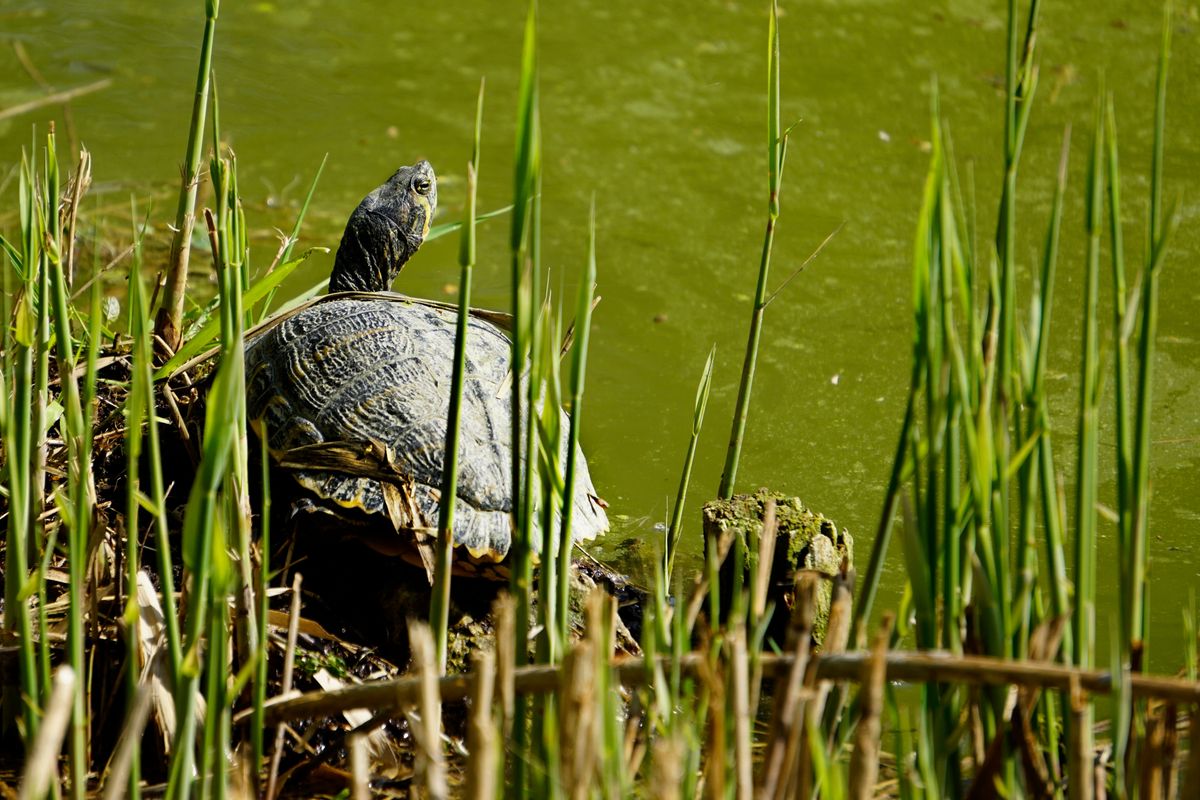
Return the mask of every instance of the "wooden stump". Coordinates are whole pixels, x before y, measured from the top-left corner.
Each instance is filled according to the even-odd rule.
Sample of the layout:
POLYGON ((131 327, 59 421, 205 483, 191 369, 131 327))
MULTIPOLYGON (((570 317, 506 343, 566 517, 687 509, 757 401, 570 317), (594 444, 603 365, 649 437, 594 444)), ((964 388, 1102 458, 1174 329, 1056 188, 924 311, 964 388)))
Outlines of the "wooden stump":
MULTIPOLYGON (((717 553, 722 560, 720 575, 720 604, 723 614, 729 610, 734 573, 733 558, 726 558, 734 540, 739 539, 748 546, 761 536, 766 505, 769 499, 775 500, 776 539, 770 573, 770 598, 775 604, 775 611, 768 629, 768 636, 781 644, 794 601, 795 576, 798 571, 810 570, 830 579, 839 574, 845 561, 847 569, 853 564, 853 537, 844 529, 840 529, 823 515, 806 508, 799 498, 785 496, 765 488, 753 494, 735 495, 732 500, 714 500, 704 505, 703 514, 706 548, 715 541, 726 551, 717 553)), ((818 643, 824 638, 831 600, 831 580, 821 580, 818 586, 816 616, 813 628, 814 639, 818 643)))

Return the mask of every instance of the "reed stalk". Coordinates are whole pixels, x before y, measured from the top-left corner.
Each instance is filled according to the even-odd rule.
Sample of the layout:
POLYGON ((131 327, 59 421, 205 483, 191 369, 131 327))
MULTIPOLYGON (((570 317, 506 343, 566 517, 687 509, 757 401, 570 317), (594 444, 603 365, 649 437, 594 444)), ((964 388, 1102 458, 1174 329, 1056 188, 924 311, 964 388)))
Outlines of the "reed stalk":
POLYGON ((1149 464, 1153 374, 1158 316, 1158 298, 1161 269, 1165 247, 1176 221, 1175 209, 1164 215, 1162 195, 1167 83, 1171 38, 1171 2, 1165 3, 1156 81, 1153 146, 1150 173, 1150 196, 1146 255, 1141 288, 1141 312, 1138 345, 1138 371, 1136 391, 1136 426, 1133 434, 1132 493, 1131 503, 1133 515, 1128 556, 1132 571, 1127 599, 1129 605, 1131 662, 1134 669, 1140 669, 1144 659, 1147 541, 1150 494, 1149 464))
POLYGON ((767 154, 768 176, 768 211, 747 344, 733 419, 731 433, 718 494, 721 499, 732 499, 743 442, 765 311, 767 303, 767 285, 776 225, 780 210, 779 198, 787 144, 787 134, 781 132, 780 117, 780 81, 778 15, 777 0, 771 0, 771 11, 768 31, 767 86, 767 154))
MULTIPOLYGON (((588 228, 588 253, 578 293, 574 323, 575 333, 571 348, 570 397, 570 415, 566 446, 567 457, 563 475, 563 483, 561 531, 557 540, 558 574, 557 601, 559 642, 565 648, 569 634, 569 603, 571 555, 573 551, 572 525, 574 510, 578 495, 576 488, 577 461, 580 454, 579 443, 582 420, 583 400, 597 267, 596 260, 596 226, 595 199, 593 195, 589 211, 588 228)), ((555 407, 550 410, 557 416, 559 408, 555 407)))
MULTIPOLYGON (((59 373, 63 388, 65 415, 65 432, 70 460, 67 497, 71 512, 65 516, 68 532, 68 660, 76 675, 86 675, 84 619, 87 587, 87 555, 92 523, 95 492, 91 473, 93 425, 97 354, 99 346, 99 284, 93 283, 91 313, 82 392, 75 375, 76 360, 71 330, 64 268, 61 259, 61 223, 59 215, 59 183, 54 131, 47 138, 43 212, 45 216, 48 248, 43 254, 43 274, 49 277, 43 287, 46 304, 53 297, 55 335, 59 373)), ((70 768, 72 797, 82 798, 86 795, 89 757, 87 690, 86 681, 76 681, 70 735, 70 768)), ((43 319, 49 320, 48 308, 43 319)))
POLYGON ((459 260, 461 270, 455 346, 446 434, 433 587, 429 620, 434 637, 436 662, 440 673, 445 673, 454 536, 454 515, 457 496, 459 435, 470 313, 471 282, 476 257, 475 230, 477 177, 478 173, 484 96, 484 84, 481 80, 477 103, 472 156, 467 168, 467 190, 459 260))
POLYGON ((214 575, 219 579, 228 558, 215 545, 215 531, 227 524, 230 498, 220 495, 235 455, 235 441, 245 433, 238 430, 238 415, 227 413, 245 400, 243 355, 241 281, 228 250, 237 238, 229 229, 230 188, 227 162, 214 162, 214 175, 222 227, 210 221, 215 253, 221 265, 219 271, 223 328, 221 360, 209 392, 202 455, 185 513, 183 535, 184 566, 191 576, 191 591, 188 598, 182 679, 176 686, 176 707, 177 727, 167 792, 168 798, 190 798, 194 757, 195 705, 203 666, 206 660, 211 669, 224 669, 223 655, 204 650, 204 639, 211 623, 214 575))
POLYGON ((35 313, 31 308, 35 301, 38 264, 41 260, 42 238, 34 178, 34 167, 23 152, 18 190, 21 243, 19 257, 12 248, 5 248, 22 284, 14 306, 11 340, 6 341, 5 356, 6 379, 4 426, 9 513, 6 529, 5 576, 20 576, 5 579, 5 629, 17 633, 19 689, 5 686, 5 718, 10 722, 20 717, 24 740, 31 743, 37 735, 40 717, 39 709, 42 685, 35 655, 33 629, 30 618, 29 594, 25 589, 33 548, 30 514, 33 498, 30 468, 35 433, 31 415, 25 411, 32 407, 34 391, 34 347, 36 334, 35 313))
POLYGON ((682 530, 683 514, 686 507, 686 500, 700 432, 702 427, 711 387, 712 372, 716 353, 716 344, 710 350, 698 384, 693 409, 691 432, 669 525, 667 532, 663 571, 663 580, 665 587, 669 588, 672 582, 674 562, 682 530))
MULTIPOLYGON (((139 514, 141 502, 140 464, 143 451, 143 425, 147 419, 153 425, 154 411, 148 372, 139 368, 132 369, 129 392, 125 404, 126 442, 126 502, 124 523, 126 539, 126 596, 123 620, 127 648, 126 685, 126 720, 133 720, 140 695, 141 654, 138 632, 140 609, 137 597, 137 575, 140 568, 139 548, 140 538, 139 514)), ((138 335, 145 322, 136 315, 146 312, 141 275, 141 232, 135 229, 133 266, 130 277, 128 307, 128 330, 134 333, 134 360, 149 358, 145 337, 138 335)), ((131 748, 128 777, 128 796, 133 800, 141 797, 141 765, 140 748, 131 748)))
POLYGON ((1078 433, 1079 447, 1077 473, 1075 561, 1075 590, 1074 630, 1077 643, 1076 664, 1086 669, 1095 663, 1096 506, 1099 385, 1099 348, 1097 322, 1098 280, 1101 214, 1102 210, 1104 134, 1101 107, 1098 102, 1088 171, 1085 225, 1087 240, 1084 305, 1082 315, 1084 327, 1078 433))
MULTIPOLYGON (((200 177, 200 166, 210 82, 215 29, 221 0, 205 0, 205 24, 201 45, 194 97, 173 234, 167 271, 164 277, 163 291, 154 331, 167 345, 173 354, 179 347, 182 335, 181 325, 186 292, 192 233, 195 221, 195 208, 200 177)), ((219 147, 219 142, 214 141, 214 147, 219 147)))
MULTIPOLYGON (((531 318, 536 297, 525 286, 526 261, 536 239, 531 211, 538 184, 539 165, 537 63, 537 0, 530 0, 525 23, 518 100, 512 219, 510 237, 512 314, 511 407, 512 462, 511 466, 513 531, 511 554, 511 589, 516 601, 514 620, 515 660, 518 665, 528 662, 528 641, 532 568, 532 526, 528 514, 526 467, 533 463, 533 454, 527 446, 533 424, 533 412, 522 391, 522 378, 526 373, 526 353, 537 351, 530 340, 531 318)), ((518 699, 510 721, 512 739, 516 756, 513 763, 513 789, 515 797, 525 797, 526 771, 525 751, 529 740, 524 699, 518 699)))

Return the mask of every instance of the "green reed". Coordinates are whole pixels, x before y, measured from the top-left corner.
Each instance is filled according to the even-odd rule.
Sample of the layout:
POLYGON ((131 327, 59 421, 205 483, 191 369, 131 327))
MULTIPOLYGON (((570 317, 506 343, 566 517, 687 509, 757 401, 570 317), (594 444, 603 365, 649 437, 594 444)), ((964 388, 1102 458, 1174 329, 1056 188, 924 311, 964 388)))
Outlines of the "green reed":
POLYGON ((1126 598, 1129 603, 1129 633, 1134 669, 1139 668, 1144 659, 1145 635, 1145 575, 1150 492, 1149 479, 1150 438, 1153 372, 1158 313, 1158 291, 1165 248, 1178 219, 1177 207, 1164 213, 1162 201, 1167 78, 1171 40, 1171 2, 1166 2, 1156 81, 1153 143, 1149 193, 1150 199, 1147 226, 1147 241, 1141 289, 1141 314, 1138 344, 1138 371, 1135 401, 1135 425, 1132 452, 1132 468, 1129 473, 1130 484, 1126 490, 1132 516, 1129 533, 1129 562, 1132 572, 1126 598))
POLYGON ((30 471, 36 434, 33 424, 34 415, 25 412, 34 405, 34 351, 37 332, 35 304, 42 243, 41 227, 33 165, 23 152, 18 190, 20 219, 20 249, 5 242, 9 260, 21 284, 19 292, 11 294, 6 285, 6 297, 16 296, 11 327, 6 326, 4 431, 9 514, 6 528, 5 589, 5 628, 17 634, 19 690, 5 689, 5 719, 10 723, 20 717, 24 741, 31 742, 39 727, 43 679, 36 662, 28 591, 26 585, 32 555, 37 547, 33 526, 34 484, 30 471))
POLYGON ((181 680, 176 683, 176 729, 167 795, 172 798, 191 797, 193 768, 202 770, 201 796, 223 796, 225 789, 225 756, 227 749, 229 720, 224 681, 228 618, 228 596, 232 589, 231 564, 226 549, 230 529, 237 530, 249 509, 242 504, 242 487, 231 482, 231 477, 245 474, 245 438, 242 271, 244 223, 236 193, 236 169, 231 161, 214 158, 211 168, 217 201, 217 216, 209 223, 221 294, 222 355, 208 394, 201 458, 185 512, 182 543, 185 571, 190 577, 181 680), (199 763, 195 759, 196 704, 201 678, 207 672, 209 698, 219 701, 205 716, 204 742, 215 745, 202 749, 199 763), (220 767, 210 784, 209 770, 220 767))
MULTIPOLYGON (((1108 210, 1113 259, 1118 431, 1118 554, 1125 617, 1119 663, 1140 663, 1138 622, 1146 615, 1132 595, 1144 596, 1145 551, 1131 528, 1136 517, 1128 408, 1134 403, 1149 405, 1148 382, 1130 388, 1128 345, 1137 303, 1126 296, 1120 232, 1120 204, 1114 114, 1102 90, 1094 117, 1086 193, 1083 322, 1072 565, 1065 558, 1066 517, 1052 445, 1046 376, 1061 214, 1064 203, 1069 132, 1065 139, 1027 325, 1017 325, 1016 177, 1037 83, 1035 55, 1037 0, 1028 9, 1024 49, 1018 49, 1020 23, 1015 2, 1009 5, 1003 180, 996 243, 997 259, 985 273, 988 302, 982 337, 975 333, 974 274, 967 219, 935 100, 932 157, 918 229, 914 263, 914 337, 913 376, 902 433, 856 619, 856 630, 869 612, 899 498, 908 495, 905 551, 918 647, 963 651, 969 629, 985 654, 1026 658, 1055 618, 1071 617, 1057 649, 1038 657, 1060 658, 1088 669, 1096 664, 1096 562, 1102 542, 1097 517, 1099 418, 1102 399, 1099 297, 1100 239, 1108 210), (1038 557, 1037 528, 1042 531, 1045 560, 1038 557)), ((955 686, 923 686, 914 769, 921 774, 904 790, 958 794, 964 744, 952 731, 973 701, 955 686)), ((1038 697, 1031 720, 1042 733, 1055 794, 1062 792, 1058 731, 1063 714, 1070 712, 1069 752, 1085 752, 1094 720, 1093 705, 1062 693, 1038 697)), ((1015 745, 1001 736, 1011 722, 1000 695, 992 692, 977 707, 982 736, 998 747, 996 760, 974 779, 997 780, 1011 793, 1023 785, 1015 745)), ((1121 692, 1113 736, 1118 787, 1131 781, 1143 752, 1127 740, 1142 728, 1121 692)), ((1140 323, 1153 329, 1149 265, 1144 273, 1140 323)), ((1152 220, 1148 262, 1160 266, 1162 249, 1152 220)), ((1154 354, 1139 341, 1139 367, 1145 371, 1154 354)), ((1159 81, 1161 106, 1168 36, 1164 35, 1159 81)), ((1156 143, 1161 137, 1163 110, 1156 106, 1156 143)))
POLYGON ((778 10, 776 1, 772 0, 768 33, 767 90, 767 129, 768 211, 746 350, 732 424, 732 428, 718 495, 721 499, 730 499, 733 494, 749 410, 751 394, 764 316, 768 301, 767 285, 776 225, 780 210, 780 191, 787 146, 787 133, 781 131, 780 116, 780 84, 778 10))
POLYGON ((710 350, 698 384, 694 403, 690 437, 670 522, 665 539, 663 574, 663 584, 669 588, 671 584, 675 557, 682 530, 683 518, 688 490, 700 432, 702 427, 711 386, 712 373, 716 352, 715 344, 710 350))
MULTIPOLYGON (((511 389, 512 483, 511 496, 514 534, 510 549, 511 590, 516 600, 515 623, 516 658, 519 665, 527 662, 532 585, 532 530, 527 493, 532 487, 532 479, 525 474, 537 464, 530 444, 533 425, 533 405, 522 392, 522 379, 526 372, 526 355, 537 353, 532 340, 532 318, 537 297, 529 280, 538 272, 535 209, 540 167, 540 145, 538 129, 537 55, 536 51, 537 17, 536 0, 531 0, 526 18, 518 95, 512 219, 510 239, 511 257, 512 329, 511 389)), ((523 756, 528 740, 525 702, 520 699, 514 712, 512 733, 514 748, 519 757, 515 760, 513 779, 518 797, 524 796, 526 767, 523 756)), ((530 388, 535 385, 530 367, 530 388)))
POLYGON ((446 435, 436 556, 429 620, 435 642, 436 658, 440 672, 445 672, 454 536, 454 515, 457 491, 460 420, 470 315, 470 301, 473 270, 476 260, 476 198, 485 85, 481 80, 477 103, 472 156, 467 168, 467 191, 459 257, 460 268, 459 303, 446 435))
MULTIPOLYGON (((140 560, 138 547, 140 536, 139 514, 142 501, 140 474, 144 438, 143 425, 152 430, 156 427, 149 370, 144 368, 149 366, 152 351, 144 331, 147 313, 141 270, 142 232, 135 229, 134 252, 129 276, 128 327, 133 339, 132 361, 134 365, 125 404, 127 481, 126 486, 125 532, 126 536, 126 599, 123 617, 127 648, 126 715, 129 720, 134 716, 141 669, 140 646, 138 635, 140 609, 137 598, 137 578, 140 560)), ((130 798, 139 798, 141 794, 140 749, 134 749, 130 767, 128 793, 130 798)))
POLYGON ((42 287, 53 293, 55 333, 59 374, 63 389, 69 465, 67 503, 61 504, 59 509, 68 530, 69 613, 68 618, 68 659, 75 674, 82 677, 75 685, 70 733, 70 768, 72 797, 83 798, 87 792, 88 758, 88 717, 86 676, 84 619, 88 544, 92 530, 95 490, 91 473, 97 357, 99 346, 99 285, 93 282, 91 310, 85 356, 85 369, 82 390, 75 375, 77 362, 67 307, 67 291, 64 266, 61 261, 63 232, 59 210, 58 167, 54 134, 52 130, 47 138, 43 211, 48 247, 43 253, 43 272, 49 274, 49 284, 42 287))
MULTIPOLYGON (((569 633, 569 570, 573 550, 572 523, 576 499, 576 475, 585 381, 596 275, 596 226, 595 199, 593 195, 590 207, 588 225, 588 250, 586 262, 579 288, 573 325, 576 332, 571 345, 570 402, 570 417, 566 440, 566 463, 563 469, 561 528, 557 539, 558 579, 557 595, 558 627, 557 635, 561 646, 565 646, 569 633)), ((543 558, 550 559, 552 553, 546 552, 543 558)), ((557 353, 551 353, 550 358, 555 360, 557 353)))

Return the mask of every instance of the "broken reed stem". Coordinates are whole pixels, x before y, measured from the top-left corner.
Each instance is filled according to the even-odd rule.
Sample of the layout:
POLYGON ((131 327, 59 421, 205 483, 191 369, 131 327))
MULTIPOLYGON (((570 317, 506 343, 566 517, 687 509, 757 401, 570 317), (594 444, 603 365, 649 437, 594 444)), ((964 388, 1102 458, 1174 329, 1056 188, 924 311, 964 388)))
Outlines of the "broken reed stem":
POLYGON ((589 795, 596 762, 596 731, 597 709, 595 665, 595 646, 591 640, 585 639, 570 649, 566 655, 563 668, 566 676, 560 700, 561 716, 561 728, 564 738, 564 747, 562 753, 562 782, 564 787, 570 787, 569 796, 574 800, 585 800, 589 795))
MULTIPOLYGON (((944 650, 923 651, 889 651, 885 657, 887 680, 900 682, 1035 686, 1045 689, 1067 690, 1073 677, 1087 693, 1103 695, 1111 694, 1117 684, 1106 671, 1084 670, 1053 663, 1037 663, 978 656, 957 656, 944 650)), ((419 681, 412 676, 290 696, 281 695, 268 701, 265 708, 266 725, 331 715, 358 708, 383 709, 413 705, 418 699, 419 681)), ((1182 679, 1134 674, 1128 677, 1133 698, 1156 698, 1188 705, 1200 703, 1200 684, 1182 679)), ((557 691, 563 675, 558 665, 530 665, 512 670, 511 681, 505 678, 502 668, 498 685, 516 695, 557 691)), ((825 654, 814 660, 816 680, 857 681, 870 654, 861 650, 835 654, 825 654)), ((612 662, 614 680, 622 686, 633 687, 645 684, 647 667, 642 659, 622 659, 612 662)), ((461 701, 469 695, 472 673, 447 676, 439 680, 439 693, 443 702, 461 701)), ((776 676, 795 662, 792 654, 762 654, 763 676, 776 676)), ((680 660, 681 675, 698 676, 709 655, 703 652, 685 653, 680 660)), ((669 655, 658 658, 664 670, 672 666, 669 655)), ((236 714, 234 721, 239 723, 251 713, 249 709, 236 714)))
POLYGON ((729 638, 731 650, 732 669, 731 674, 732 710, 734 718, 736 797, 740 800, 750 800, 753 796, 753 767, 751 751, 752 736, 751 725, 751 709, 749 703, 749 669, 745 628, 739 624, 732 631, 729 638))
POLYGON ((473 653, 473 664, 470 715, 468 725, 468 750, 471 757, 467 760, 466 797, 472 800, 493 800, 496 795, 498 731, 493 713, 493 704, 496 675, 496 657, 493 652, 481 650, 473 653))
POLYGON ((1093 800, 1094 794, 1092 730, 1090 723, 1090 707, 1086 693, 1078 677, 1072 675, 1069 681, 1068 737, 1068 779, 1073 800, 1093 800))
POLYGON ((54 673, 52 691, 45 712, 26 762, 18 795, 19 800, 39 800, 47 794, 53 780, 57 775, 58 756, 71 716, 76 675, 69 665, 63 665, 54 673))
MULTIPOLYGON (((516 695, 515 682, 517 647, 515 639, 515 602, 510 594, 502 594, 493 604, 493 615, 496 621, 496 631, 495 635, 497 654, 496 692, 499 696, 501 711, 501 734, 506 741, 510 735, 515 713, 515 699, 516 695)), ((459 676, 450 676, 442 679, 440 690, 443 699, 452 699, 446 693, 447 681, 459 676)))
POLYGON ((863 663, 861 669, 861 681, 863 685, 859 695, 860 717, 855 733, 855 744, 850 763, 849 796, 853 800, 871 800, 875 795, 875 784, 878 773, 881 726, 881 715, 884 704, 884 691, 887 672, 886 653, 894 617, 889 613, 884 616, 867 659, 863 663))
POLYGON ((351 791, 353 800, 370 800, 371 795, 369 783, 369 768, 367 736, 358 734, 348 737, 349 758, 351 770, 351 791))
POLYGON ((653 746, 653 783, 659 800, 680 800, 680 789, 684 783, 683 767, 686 750, 680 734, 674 730, 669 735, 656 737, 653 746))
POLYGON ((427 625, 420 623, 412 623, 409 629, 410 648, 418 682, 417 703, 418 719, 409 718, 410 726, 417 744, 416 757, 416 785, 423 785, 423 796, 435 800, 444 800, 448 795, 446 773, 441 744, 441 702, 438 691, 438 677, 440 673, 437 663, 433 634, 427 625))

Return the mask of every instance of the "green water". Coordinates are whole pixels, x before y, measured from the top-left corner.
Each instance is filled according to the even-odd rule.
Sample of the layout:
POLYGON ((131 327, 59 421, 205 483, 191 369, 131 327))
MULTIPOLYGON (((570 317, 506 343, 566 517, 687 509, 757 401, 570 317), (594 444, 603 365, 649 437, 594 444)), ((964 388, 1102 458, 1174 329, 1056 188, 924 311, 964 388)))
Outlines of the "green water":
MULTIPOLYGON (((598 199, 601 306, 596 311, 583 435, 594 477, 617 523, 607 551, 633 536, 648 542, 668 514, 686 444, 696 380, 710 345, 718 344, 718 360, 687 520, 697 523, 699 502, 717 490, 744 342, 765 214, 765 4, 686 0, 545 1, 541 10, 541 90, 545 144, 545 261, 568 296, 584 257, 587 205, 598 199)), ((782 2, 784 120, 800 119, 789 152, 772 283, 776 286, 839 223, 846 226, 817 261, 770 306, 738 488, 767 485, 799 496, 855 533, 862 563, 868 553, 899 427, 908 375, 911 241, 927 159, 929 81, 937 74, 962 171, 973 163, 981 244, 994 224, 1002 105, 1004 4, 979 0, 919 4, 894 0, 782 2)), ((428 157, 440 173, 441 221, 460 216, 477 85, 487 78, 487 101, 480 196, 483 209, 507 203, 523 2, 475 0, 440 4, 225 1, 218 26, 215 58, 224 138, 236 149, 259 267, 274 253, 273 227, 288 227, 323 154, 329 159, 301 245, 336 246, 347 212, 398 165, 428 157)), ((195 76, 203 2, 2 1, 0 9, 0 109, 39 95, 9 44, 20 41, 45 80, 59 90, 111 77, 112 87, 72 102, 70 125, 95 154, 96 201, 110 221, 128 217, 128 193, 155 198, 153 239, 165 249, 195 76)), ((1050 370, 1059 431, 1074 430, 1080 296, 1083 163, 1098 76, 1103 71, 1119 107, 1130 260, 1136 263, 1143 237, 1153 78, 1160 19, 1156 2, 1049 2, 1041 18, 1042 82, 1022 164, 1018 256, 1026 270, 1040 247, 1063 126, 1075 128, 1050 370)), ((1154 422, 1151 605, 1156 661, 1170 668, 1179 662, 1180 611, 1200 572, 1196 451, 1200 440, 1200 257, 1200 14, 1192 1, 1176 13, 1166 169, 1168 198, 1182 193, 1182 221, 1163 274, 1154 422)), ((508 302, 507 220, 482 228, 475 302, 502 309, 508 302)), ((430 244, 403 272, 397 289, 441 298, 457 277, 454 241, 430 244)), ((68 125, 61 108, 52 107, 0 122, 0 179, 18 158, 33 123, 68 125)), ((1116 596, 1112 526, 1102 531, 1101 596, 1116 596)), ((881 603, 894 606, 904 580, 899 551, 890 557, 881 603)), ((294 283, 297 290, 326 275, 331 259, 319 256, 294 283)), ((683 568, 698 564, 698 524, 691 524, 683 568)), ((0 223, 11 230, 12 186, 5 188, 0 223)), ((1059 463, 1069 475, 1074 454, 1059 435, 1059 463)), ((1111 429, 1101 443, 1111 463, 1111 429)))

